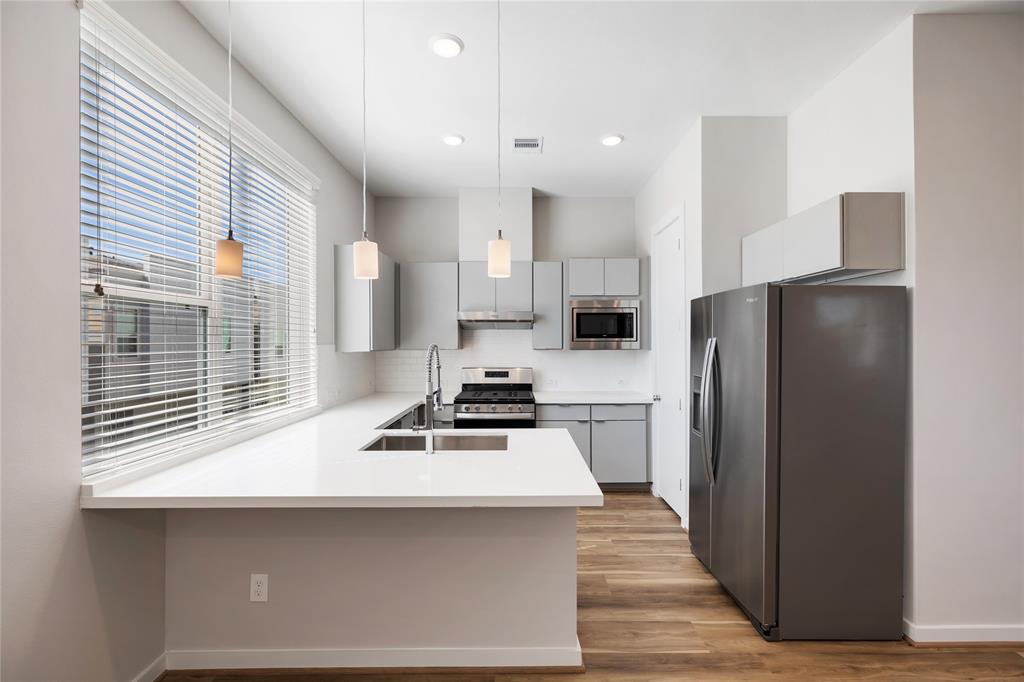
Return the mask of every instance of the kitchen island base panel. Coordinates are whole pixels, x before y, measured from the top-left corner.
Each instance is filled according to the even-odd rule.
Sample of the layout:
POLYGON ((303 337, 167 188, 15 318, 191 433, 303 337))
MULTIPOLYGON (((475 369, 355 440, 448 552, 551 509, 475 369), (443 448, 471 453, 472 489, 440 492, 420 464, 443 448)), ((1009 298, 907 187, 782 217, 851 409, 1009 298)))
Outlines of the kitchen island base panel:
POLYGON ((583 664, 576 634, 576 509, 570 508, 357 509, 184 509, 167 511, 166 568, 166 612, 168 667, 173 669, 273 667, 571 667, 583 664), (249 574, 268 573, 268 602, 249 602, 249 574))

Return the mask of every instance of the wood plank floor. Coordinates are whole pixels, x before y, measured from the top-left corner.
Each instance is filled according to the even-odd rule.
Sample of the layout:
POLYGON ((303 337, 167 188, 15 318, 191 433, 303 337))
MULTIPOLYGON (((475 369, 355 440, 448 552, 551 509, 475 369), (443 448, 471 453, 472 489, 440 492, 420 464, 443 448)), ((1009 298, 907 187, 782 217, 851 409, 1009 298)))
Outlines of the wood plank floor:
POLYGON ((661 501, 646 493, 607 492, 605 507, 578 511, 578 629, 587 671, 582 674, 385 674, 276 671, 257 675, 250 672, 167 672, 163 682, 237 682, 242 679, 299 682, 325 682, 332 680, 427 682, 450 680, 461 682, 562 682, 696 680, 1024 680, 1024 651, 994 648, 914 648, 902 642, 789 642, 767 643, 758 636, 743 615, 691 553, 677 516, 661 501))

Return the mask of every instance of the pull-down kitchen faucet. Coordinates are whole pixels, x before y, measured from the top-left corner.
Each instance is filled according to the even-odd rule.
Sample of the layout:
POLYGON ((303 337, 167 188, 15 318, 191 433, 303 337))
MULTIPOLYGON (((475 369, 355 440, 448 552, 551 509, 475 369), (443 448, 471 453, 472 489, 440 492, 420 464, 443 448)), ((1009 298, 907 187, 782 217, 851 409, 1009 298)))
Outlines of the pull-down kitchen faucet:
POLYGON ((417 431, 426 431, 426 454, 433 454, 433 433, 434 411, 443 409, 443 403, 440 356, 437 344, 432 344, 427 348, 426 365, 426 380, 424 410, 424 421, 422 425, 412 427, 417 431), (437 389, 434 389, 431 360, 436 360, 437 382, 437 389))

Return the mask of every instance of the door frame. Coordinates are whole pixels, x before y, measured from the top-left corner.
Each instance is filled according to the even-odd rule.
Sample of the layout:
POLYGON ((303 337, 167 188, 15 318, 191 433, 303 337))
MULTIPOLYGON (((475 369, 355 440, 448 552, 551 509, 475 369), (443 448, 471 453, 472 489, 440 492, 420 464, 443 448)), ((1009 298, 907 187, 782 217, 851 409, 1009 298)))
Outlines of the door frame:
MULTIPOLYGON (((656 312, 661 302, 658 289, 655 285, 659 280, 658 260, 654 254, 654 246, 657 236, 677 223, 680 227, 679 262, 682 268, 683 298, 687 306, 690 299, 686 278, 686 266, 687 258, 686 243, 687 227, 684 201, 653 224, 650 229, 651 243, 651 311, 652 387, 657 389, 658 363, 658 352, 656 326, 656 312)), ((659 477, 661 458, 668 454, 659 452, 659 431, 660 412, 665 406, 664 402, 653 404, 652 413, 651 447, 652 457, 652 494, 663 498, 659 489, 659 477)), ((689 316, 684 309, 680 315, 682 323, 682 334, 685 346, 683 356, 683 385, 679 387, 685 403, 681 412, 684 418, 689 414, 689 392, 686 388, 685 378, 689 376, 689 316)), ((689 445, 688 430, 684 429, 682 445, 686 454, 686 460, 682 469, 682 510, 688 510, 689 489, 689 445)), ((682 528, 688 528, 688 513, 680 513, 681 524, 682 528)))

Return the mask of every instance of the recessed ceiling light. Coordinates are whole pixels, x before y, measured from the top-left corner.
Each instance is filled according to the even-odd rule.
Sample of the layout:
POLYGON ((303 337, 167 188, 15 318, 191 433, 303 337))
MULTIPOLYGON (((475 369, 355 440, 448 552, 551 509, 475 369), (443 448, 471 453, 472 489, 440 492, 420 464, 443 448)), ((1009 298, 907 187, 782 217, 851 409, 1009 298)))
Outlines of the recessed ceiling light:
POLYGON ((605 146, 616 146, 623 142, 624 138, 622 135, 610 135, 602 138, 601 143, 605 146))
POLYGON ((445 144, 451 146, 458 146, 462 144, 465 140, 464 136, 458 135, 445 135, 442 139, 445 144))
POLYGON ((460 38, 452 34, 440 34, 433 36, 430 40, 430 46, 433 52, 440 57, 445 58, 453 58, 458 56, 464 49, 464 44, 460 38))

